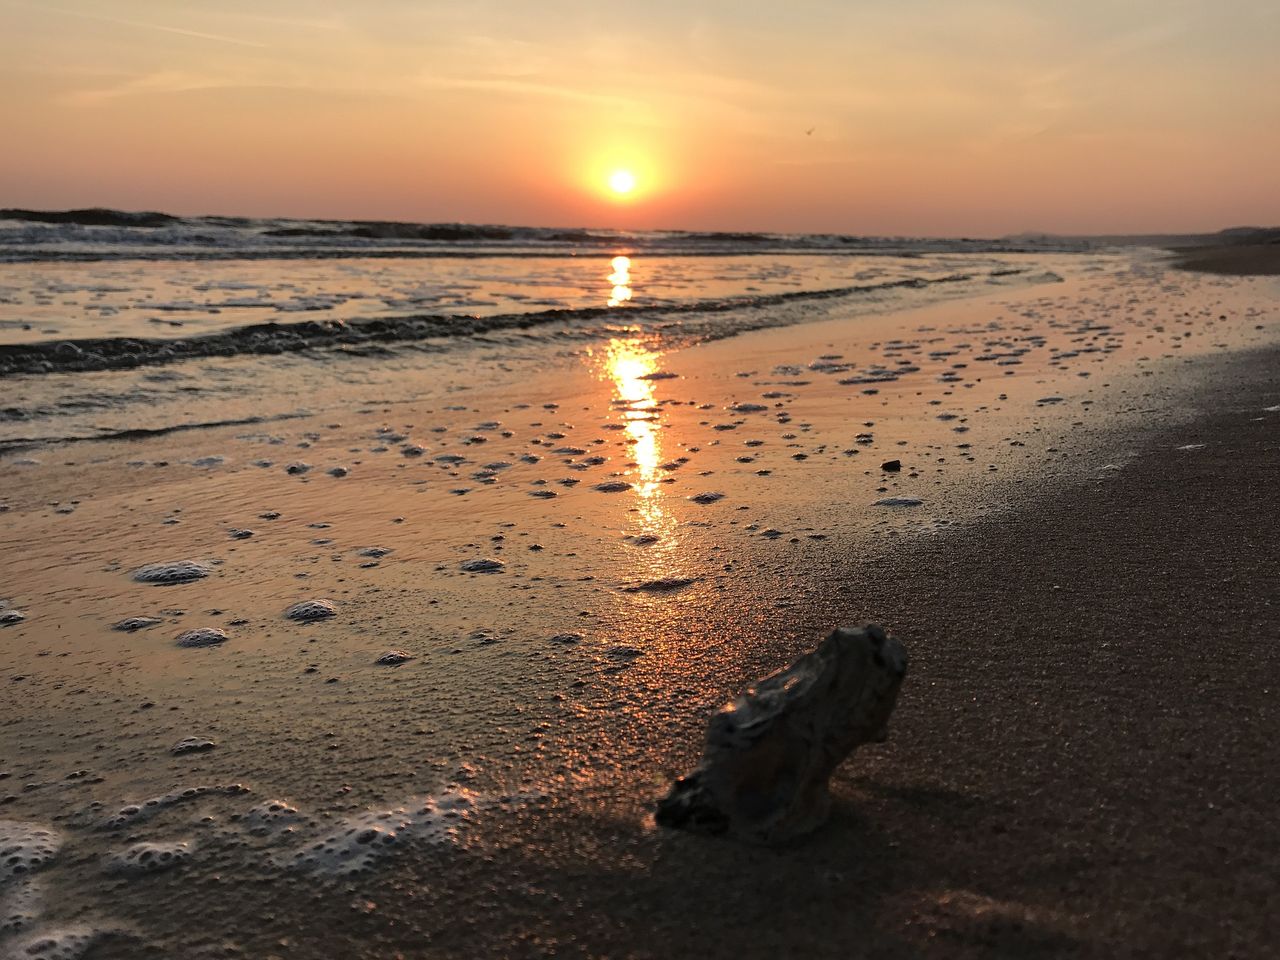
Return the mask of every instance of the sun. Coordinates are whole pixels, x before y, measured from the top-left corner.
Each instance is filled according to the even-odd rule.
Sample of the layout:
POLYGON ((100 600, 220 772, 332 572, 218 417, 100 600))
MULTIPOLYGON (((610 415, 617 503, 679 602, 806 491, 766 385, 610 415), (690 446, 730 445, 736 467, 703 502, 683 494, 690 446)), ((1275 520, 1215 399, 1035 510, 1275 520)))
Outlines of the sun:
POLYGON ((636 187, 636 177, 630 170, 620 169, 609 174, 608 183, 613 193, 619 196, 625 196, 631 193, 636 187))

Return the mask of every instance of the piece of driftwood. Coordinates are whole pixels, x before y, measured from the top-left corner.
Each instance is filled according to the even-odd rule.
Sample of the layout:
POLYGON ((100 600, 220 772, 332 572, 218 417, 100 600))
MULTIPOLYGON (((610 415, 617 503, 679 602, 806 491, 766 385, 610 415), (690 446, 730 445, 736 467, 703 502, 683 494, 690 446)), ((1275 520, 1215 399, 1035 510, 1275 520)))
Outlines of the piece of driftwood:
POLYGON ((822 824, 829 813, 828 781, 835 768, 860 744, 882 740, 908 663, 904 647, 879 625, 867 624, 855 628, 837 628, 814 650, 802 656, 790 666, 762 680, 711 716, 701 762, 693 773, 676 781, 667 797, 659 802, 655 818, 659 825, 769 844, 804 836, 822 824))

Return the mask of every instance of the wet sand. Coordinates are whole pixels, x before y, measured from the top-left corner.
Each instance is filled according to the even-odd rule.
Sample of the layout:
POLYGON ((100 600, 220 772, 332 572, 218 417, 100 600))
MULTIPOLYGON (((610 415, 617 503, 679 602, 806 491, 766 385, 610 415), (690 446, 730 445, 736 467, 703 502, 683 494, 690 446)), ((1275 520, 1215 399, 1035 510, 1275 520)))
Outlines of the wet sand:
POLYGON ((658 792, 657 769, 685 769, 695 761, 704 713, 678 716, 656 736, 675 745, 669 763, 627 764, 608 789, 589 789, 503 843, 492 864, 469 863, 449 875, 448 890, 468 889, 462 914, 439 918, 431 944, 442 955, 771 957, 1269 956, 1280 933, 1273 905, 1280 894, 1274 803, 1280 781, 1274 761, 1280 625, 1271 584, 1280 556, 1273 528, 1280 477, 1280 412, 1279 354, 1274 351, 1214 363, 1197 398, 1205 416, 1146 437, 1126 468, 941 540, 919 540, 868 560, 851 559, 839 580, 791 613, 785 627, 758 609, 697 626, 741 650, 744 659, 717 677, 727 693, 825 630, 832 612, 891 623, 914 657, 886 745, 865 750, 836 774, 837 812, 829 826, 807 843, 775 852, 642 828, 646 801, 658 792), (760 617, 754 637, 735 636, 742 620, 760 617))
POLYGON ((1274 282, 1173 273, 1145 262, 1073 283, 889 315, 768 330, 677 351, 628 334, 562 355, 494 348, 399 368, 415 389, 391 396, 384 383, 342 417, 19 450, 4 459, 4 609, 26 616, 3 629, 12 694, 0 708, 3 818, 58 832, 59 851, 26 841, 45 900, 20 937, 83 926, 97 956, 720 956, 1261 955, 1274 931, 1276 836, 1271 821, 1276 627, 1264 576, 1275 569, 1276 318, 1274 282), (657 830, 651 805, 696 758, 707 714, 752 679, 784 664, 838 622, 883 621, 913 658, 888 740, 837 772, 834 822, 803 845, 769 852, 657 830), (191 559, 160 586, 148 564, 191 559), (111 628, 128 617, 155 618, 135 631, 111 628))
MULTIPOLYGON (((836 590, 796 614, 794 634, 817 633, 828 623, 817 611, 839 610, 891 624, 914 656, 888 742, 837 772, 839 811, 829 829, 797 848, 769 853, 684 836, 631 836, 602 798, 595 817, 577 816, 566 830, 540 832, 536 852, 520 858, 520 881, 555 890, 583 921, 539 917, 532 897, 521 920, 549 941, 570 942, 584 955, 791 956, 1209 956, 1266 957, 1280 936, 1273 905, 1280 896, 1280 833, 1275 829, 1277 693, 1280 688, 1280 617, 1271 585, 1280 557, 1274 526, 1280 477, 1280 353, 1269 351, 1214 364, 1197 400, 1205 416, 1147 437, 1125 469, 941 540, 919 540, 869 562, 852 562, 836 590)), ((696 723, 678 729, 680 768, 696 760, 696 723)))
POLYGON ((1267 244, 1243 244, 1184 249, 1176 252, 1174 263, 1180 269, 1226 275, 1280 275, 1280 242, 1267 244))

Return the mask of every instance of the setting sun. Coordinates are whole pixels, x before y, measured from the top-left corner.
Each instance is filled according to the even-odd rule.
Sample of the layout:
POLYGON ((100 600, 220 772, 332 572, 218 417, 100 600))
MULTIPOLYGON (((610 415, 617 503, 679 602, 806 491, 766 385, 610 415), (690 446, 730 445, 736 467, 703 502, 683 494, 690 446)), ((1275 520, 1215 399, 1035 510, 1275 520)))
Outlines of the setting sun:
MULTIPOLYGON (((600 204, 593 208, 595 216, 614 226, 624 226, 618 219, 623 213, 643 212, 646 216, 655 213, 654 201, 670 200, 671 188, 686 178, 687 171, 665 145, 652 143, 639 138, 617 137, 590 144, 567 143, 564 157, 566 181, 600 204)), ((627 227, 640 225, 627 217, 627 227)))
POLYGON ((609 185, 611 190, 616 194, 621 196, 629 194, 635 189, 636 183, 636 178, 633 173, 627 170, 617 170, 609 175, 609 185))

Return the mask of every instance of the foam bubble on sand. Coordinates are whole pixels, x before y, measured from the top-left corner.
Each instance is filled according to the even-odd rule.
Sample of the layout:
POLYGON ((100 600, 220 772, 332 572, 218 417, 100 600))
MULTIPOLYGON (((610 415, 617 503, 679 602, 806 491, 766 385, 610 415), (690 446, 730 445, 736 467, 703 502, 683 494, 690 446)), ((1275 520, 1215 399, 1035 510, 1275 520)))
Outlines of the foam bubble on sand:
POLYGON ((199 648, 219 645, 230 639, 222 629, 210 627, 203 627, 182 632, 176 639, 176 645, 183 648, 199 648))
POLYGON ((148 820, 173 806, 193 801, 207 796, 220 795, 232 796, 248 793, 248 788, 240 784, 201 786, 191 787, 160 796, 151 798, 139 804, 128 804, 99 824, 102 829, 112 830, 130 827, 148 820))
POLYGON ((596 485, 592 488, 598 492, 607 493, 611 493, 622 492, 631 489, 632 485, 629 482, 617 480, 619 481, 607 481, 596 485))
POLYGON ((112 625, 112 629, 117 631, 130 632, 148 628, 164 622, 158 618, 150 617, 128 617, 112 625))
POLYGON ((304 601, 294 604, 283 613, 287 619, 305 623, 315 622, 336 616, 336 610, 332 602, 324 599, 304 601))
POLYGON ((30 928, 34 925, 43 911, 43 899, 41 887, 32 880, 16 881, 0 900, 0 936, 9 936, 30 928))
POLYGON ((310 821, 295 807, 283 800, 270 800, 253 807, 237 819, 249 834, 256 837, 283 836, 293 835, 298 827, 310 821))
POLYGON ((140 842, 109 856, 104 863, 104 869, 110 872, 136 874, 154 873, 177 866, 191 857, 191 844, 185 841, 169 843, 140 842))
POLYGON ((171 754, 176 756, 196 752, 207 752, 215 747, 214 741, 202 737, 190 736, 179 740, 171 749, 171 754))
POLYGON ((413 655, 407 652, 398 650, 391 650, 378 657, 375 663, 379 665, 390 666, 397 666, 415 658, 413 655))
POLYGON ((459 843, 461 827, 471 819, 475 797, 468 790, 447 790, 414 806, 415 809, 400 808, 378 812, 367 812, 342 820, 334 830, 281 859, 281 866, 316 875, 337 878, 351 876, 369 869, 378 859, 415 841, 441 845, 459 843))
POLYGON ((8 957, 35 960, 80 960, 101 939, 106 935, 107 931, 87 926, 72 927, 41 930, 22 940, 9 946, 8 957))
POLYGON ((132 578, 136 582, 160 585, 168 585, 192 582, 207 577, 211 571, 207 565, 191 560, 178 560, 151 564, 140 567, 133 571, 132 578))
POLYGON ((0 819, 0 889, 14 879, 28 875, 54 858, 62 846, 62 838, 55 830, 36 823, 0 819))
POLYGON ((650 592, 661 593, 672 592, 691 585, 696 582, 694 578, 680 577, 665 577, 628 586, 623 588, 624 592, 650 592))
POLYGON ((500 572, 505 566, 505 562, 490 558, 479 558, 462 562, 460 567, 464 572, 481 573, 500 572))

